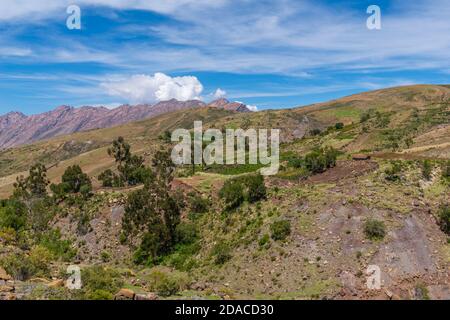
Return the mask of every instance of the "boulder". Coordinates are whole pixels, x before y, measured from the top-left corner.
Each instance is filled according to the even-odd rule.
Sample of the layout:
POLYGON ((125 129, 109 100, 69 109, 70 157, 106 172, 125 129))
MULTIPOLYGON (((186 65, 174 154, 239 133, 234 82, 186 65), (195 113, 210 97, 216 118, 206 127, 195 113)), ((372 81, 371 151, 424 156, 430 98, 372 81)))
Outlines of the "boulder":
POLYGON ((64 280, 58 279, 59 280, 55 280, 49 283, 48 282, 48 287, 55 288, 60 287, 64 287, 65 283, 64 280))
POLYGON ((14 287, 8 286, 1 286, 0 289, 0 293, 11 292, 15 291, 14 290, 14 287))
POLYGON ((133 300, 135 296, 135 294, 132 290, 123 288, 116 294, 114 300, 133 300))
POLYGON ((6 281, 11 280, 11 276, 9 276, 5 270, 1 267, 0 268, 0 280, 2 280, 6 281))
POLYGON ((136 294, 134 298, 134 300, 141 300, 150 301, 157 300, 160 298, 154 293, 146 293, 144 294, 136 294))

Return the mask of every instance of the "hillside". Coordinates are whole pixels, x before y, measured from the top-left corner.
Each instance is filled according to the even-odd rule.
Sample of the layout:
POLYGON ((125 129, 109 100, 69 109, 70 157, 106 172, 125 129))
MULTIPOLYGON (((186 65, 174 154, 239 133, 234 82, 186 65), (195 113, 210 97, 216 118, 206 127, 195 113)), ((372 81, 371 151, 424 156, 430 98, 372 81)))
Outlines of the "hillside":
MULTIPOLYGON (((25 175, 35 162, 46 164, 49 181, 59 183, 68 166, 77 165, 92 179, 93 193, 89 198, 73 195, 51 207, 53 214, 49 227, 58 230, 77 252, 68 259, 54 259, 51 267, 40 277, 61 279, 60 269, 71 263, 79 264, 89 271, 96 264, 108 268, 90 276, 106 277, 111 285, 84 292, 82 298, 101 298, 99 291, 109 299, 122 287, 158 298, 228 299, 250 298, 257 299, 450 299, 450 246, 443 217, 450 204, 450 88, 446 86, 423 85, 393 88, 358 94, 330 102, 284 110, 271 110, 253 113, 241 113, 214 106, 179 110, 141 121, 110 128, 84 131, 2 151, 0 155, 0 200, 10 196, 17 176, 25 175), (103 187, 97 177, 106 169, 116 170, 116 164, 106 151, 115 138, 122 136, 130 144, 132 153, 143 157, 145 164, 150 165, 160 145, 165 145, 164 132, 180 128, 191 129, 197 120, 203 121, 204 128, 281 128, 281 169, 278 175, 263 179, 265 194, 254 201, 246 200, 229 210, 224 209, 226 203, 220 191, 230 179, 244 179, 260 167, 254 166, 209 166, 194 168, 178 167, 171 188, 180 188, 186 196, 192 192, 200 197, 183 208, 181 222, 190 238, 162 256, 157 264, 135 264, 137 240, 128 244, 122 241, 127 200, 143 186, 103 187), (304 156, 314 150, 332 146, 337 152, 337 164, 319 172, 305 172, 304 156), (367 269, 372 264, 381 269, 381 289, 369 290, 366 285, 367 269), (364 161, 351 160, 354 153, 370 154, 372 159, 364 161), (170 283, 173 290, 162 290, 170 283), (376 225, 372 229, 367 226, 370 221, 376 225)), ((16 279, 11 285, 17 298, 80 298, 76 294, 45 280, 35 285, 28 279, 16 279)), ((0 228, 0 260, 22 250, 32 257, 34 249, 19 249, 20 234, 13 236, 0 228)), ((10 273, 14 268, 9 264, 3 267, 10 273)))

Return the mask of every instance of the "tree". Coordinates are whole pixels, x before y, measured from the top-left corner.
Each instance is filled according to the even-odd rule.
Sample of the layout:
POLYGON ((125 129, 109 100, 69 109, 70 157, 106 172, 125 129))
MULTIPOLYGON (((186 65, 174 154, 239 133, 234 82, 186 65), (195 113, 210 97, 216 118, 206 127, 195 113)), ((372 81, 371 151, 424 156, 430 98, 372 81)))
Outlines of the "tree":
POLYGON ((114 175, 115 175, 111 169, 108 169, 104 171, 98 176, 98 180, 101 181, 102 181, 102 186, 105 187, 113 187, 114 179, 114 175))
POLYGON ((116 162, 120 165, 130 159, 131 154, 130 149, 130 144, 126 143, 123 137, 117 137, 119 138, 113 141, 113 146, 107 150, 108 154, 113 157, 114 157, 116 162))
POLYGON ((108 154, 114 158, 117 164, 117 168, 120 174, 120 179, 113 174, 111 170, 107 170, 98 178, 103 181, 103 186, 113 186, 117 187, 122 186, 124 181, 130 185, 135 185, 143 182, 143 175, 145 170, 144 162, 144 158, 131 153, 130 145, 125 141, 123 137, 120 137, 113 141, 113 146, 108 149, 108 154))
POLYGON ((84 186, 84 189, 89 188, 89 191, 92 190, 92 184, 90 179, 88 175, 82 171, 79 165, 74 165, 68 167, 65 171, 62 177, 62 182, 66 184, 67 191, 73 193, 78 193, 84 186))
POLYGON ((22 176, 17 177, 14 186, 14 196, 21 198, 32 196, 33 197, 45 197, 47 194, 47 189, 46 189, 49 184, 47 177, 47 170, 45 166, 41 163, 37 163, 30 168, 29 175, 26 179, 22 176))
POLYGON ((130 185, 136 185, 144 181, 142 176, 144 167, 144 160, 142 157, 135 155, 131 155, 125 162, 123 165, 119 165, 118 168, 119 172, 123 174, 122 175, 125 181, 130 185))
POLYGON ((171 189, 171 183, 173 179, 174 165, 171 160, 170 154, 167 150, 161 149, 155 155, 153 162, 153 170, 147 169, 144 172, 144 188, 131 193, 128 198, 125 207, 125 213, 123 219, 123 230, 125 236, 135 235, 140 233, 144 234, 139 248, 135 254, 135 261, 138 263, 155 264, 160 255, 167 253, 174 246, 176 235, 176 227, 180 223, 181 209, 183 204, 179 197, 171 189))

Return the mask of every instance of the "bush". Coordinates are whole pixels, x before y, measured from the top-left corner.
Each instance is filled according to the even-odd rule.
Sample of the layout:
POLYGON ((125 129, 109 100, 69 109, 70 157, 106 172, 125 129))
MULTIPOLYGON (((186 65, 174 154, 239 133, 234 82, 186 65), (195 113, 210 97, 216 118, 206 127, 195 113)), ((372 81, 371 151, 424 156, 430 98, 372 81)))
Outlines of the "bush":
POLYGON ((286 220, 275 221, 271 226, 271 235, 272 239, 277 240, 284 240, 290 235, 291 231, 291 226, 290 221, 286 220))
POLYGON ((336 123, 335 125, 335 129, 338 130, 340 130, 344 128, 344 124, 342 123, 336 123))
POLYGON ((93 266, 86 268, 82 269, 81 273, 83 285, 83 293, 87 299, 100 299, 98 300, 112 299, 113 295, 118 291, 123 284, 122 280, 119 273, 112 269, 107 268, 100 266, 93 266))
POLYGON ((253 203, 261 200, 266 198, 266 188, 264 182, 264 177, 260 174, 253 174, 251 175, 247 175, 242 177, 242 182, 245 187, 245 200, 249 202, 249 203, 253 203))
POLYGON ((0 262, 0 266, 2 266, 7 272, 9 274, 15 279, 20 281, 24 281, 28 279, 35 274, 33 270, 29 259, 27 255, 23 252, 19 252, 17 253, 13 253, 5 256, 1 258, 0 262))
POLYGON ((197 239, 197 230, 195 226, 191 223, 180 223, 176 228, 175 234, 175 238, 176 244, 190 244, 196 241, 197 239))
POLYGON ((224 201, 226 205, 226 209, 230 210, 239 207, 243 203, 245 198, 244 195, 244 189, 242 184, 238 180, 234 179, 230 179, 225 182, 224 186, 220 189, 219 195, 224 201))
POLYGON ((207 212, 209 210, 210 204, 209 200, 202 197, 202 196, 195 192, 190 192, 188 195, 188 201, 191 212, 195 213, 199 213, 199 214, 207 212))
POLYGON ((400 161, 391 161, 391 163, 389 167, 385 170, 385 179, 392 182, 400 180, 400 174, 402 171, 402 166, 400 161))
POLYGON ((66 183, 62 183, 58 184, 51 184, 50 187, 51 192, 52 190, 53 196, 57 201, 61 201, 65 199, 67 195, 70 191, 70 186, 66 183))
POLYGON ((337 159, 337 151, 332 148, 323 148, 325 149, 320 149, 313 151, 305 156, 304 163, 305 168, 314 174, 323 172, 327 169, 335 166, 337 159))
POLYGON ((312 136, 316 136, 321 134, 321 130, 319 129, 314 129, 310 130, 310 135, 312 136))
POLYGON ((442 178, 445 180, 450 181, 450 161, 449 161, 445 164, 444 165, 442 169, 442 178))
POLYGON ((148 276, 149 285, 151 289, 161 296, 166 297, 172 296, 185 289, 189 283, 189 278, 185 273, 181 272, 170 272, 170 273, 158 268, 154 268, 148 276))
POLYGON ((370 219, 365 222, 364 228, 364 232, 367 238, 373 240, 382 240, 385 236, 386 234, 384 222, 378 220, 372 219, 370 219))
POLYGON ((225 242, 221 242, 217 244, 216 244, 212 250, 212 255, 215 256, 214 263, 217 265, 222 265, 231 259, 231 247, 225 242))
POLYGON ((439 215, 439 219, 441 230, 447 234, 448 235, 450 235, 450 206, 448 205, 446 205, 441 207, 439 215))
POLYGON ((422 173, 423 177, 427 180, 431 180, 432 166, 429 160, 424 160, 422 166, 422 173))
POLYGON ((44 246, 36 246, 31 249, 28 255, 21 251, 19 252, 10 254, 4 257, 0 261, 0 265, 16 280, 24 281, 34 276, 44 277, 49 275, 49 266, 53 256, 44 246))
POLYGON ((18 201, 14 200, 7 200, 0 202, 0 228, 11 228, 16 231, 20 231, 25 227, 27 218, 26 216, 27 214, 26 208, 24 204, 18 201))
POLYGON ((32 248, 29 255, 29 259, 33 273, 33 275, 38 276, 48 276, 50 269, 50 263, 54 257, 52 253, 48 249, 41 245, 37 245, 32 248))
POLYGON ((260 247, 264 247, 265 245, 269 243, 270 239, 269 235, 268 234, 264 234, 259 240, 258 242, 260 247))
POLYGON ((266 198, 266 188, 264 182, 264 177, 259 174, 250 174, 231 179, 226 181, 219 193, 219 195, 224 201, 228 210, 234 209, 238 207, 245 201, 252 203, 259 201, 266 198))
POLYGON ((58 257, 64 261, 70 261, 76 256, 77 250, 72 248, 72 243, 68 240, 61 240, 61 234, 59 230, 50 230, 42 235, 39 242, 40 245, 46 248, 56 257, 58 257))

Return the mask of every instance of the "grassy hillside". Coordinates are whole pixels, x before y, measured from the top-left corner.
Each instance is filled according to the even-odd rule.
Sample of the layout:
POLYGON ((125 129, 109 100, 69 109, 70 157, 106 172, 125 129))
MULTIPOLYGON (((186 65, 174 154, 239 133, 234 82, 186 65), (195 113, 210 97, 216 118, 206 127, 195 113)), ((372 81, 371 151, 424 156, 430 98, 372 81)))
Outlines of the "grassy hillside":
POLYGON ((191 129, 195 120, 202 120, 205 128, 280 128, 285 150, 300 153, 321 145, 330 145, 346 153, 367 152, 378 154, 391 153, 407 154, 412 157, 450 158, 449 136, 450 110, 450 88, 443 86, 410 86, 376 91, 354 95, 326 103, 292 109, 260 112, 247 114, 230 112, 219 109, 208 108, 183 110, 146 120, 117 127, 78 133, 0 152, 0 194, 6 195, 17 174, 23 174, 34 162, 41 162, 50 167, 49 174, 51 181, 59 176, 68 166, 78 162, 86 172, 93 176, 113 164, 106 154, 106 146, 119 136, 125 137, 137 153, 144 155, 148 158, 159 142, 158 135, 167 130, 171 131, 177 128, 191 129), (346 126, 344 130, 326 132, 327 128, 334 125, 340 121, 346 126), (321 135, 306 139, 315 128, 321 130, 321 135), (362 117, 368 118, 365 122, 361 122, 362 117))
POLYGON ((63 255, 41 270, 43 278, 62 278, 61 271, 68 263, 82 263, 87 286, 81 293, 76 293, 44 281, 29 290, 29 280, 14 283, 16 293, 26 298, 109 299, 122 287, 141 293, 154 292, 165 298, 224 299, 250 298, 259 299, 449 299, 448 275, 450 256, 448 209, 450 205, 450 88, 446 86, 410 86, 363 93, 320 104, 286 110, 275 110, 244 114, 209 108, 185 110, 118 127, 79 133, 4 151, 0 155, 0 198, 8 198, 17 175, 26 175, 31 164, 38 161, 46 164, 50 181, 59 183, 67 167, 77 164, 92 178, 94 192, 88 199, 76 194, 49 207, 55 216, 46 227, 60 232, 63 241, 56 237, 49 240, 38 233, 37 240, 27 238, 27 234, 0 229, 0 265, 6 255, 8 271, 21 264, 13 257, 36 258, 43 246, 63 255), (154 265, 134 264, 139 237, 127 244, 123 241, 125 206, 141 185, 119 188, 102 188, 96 178, 103 170, 117 166, 106 151, 116 137, 122 136, 129 142, 133 153, 144 157, 146 164, 150 164, 159 145, 164 143, 159 137, 162 133, 179 128, 191 129, 195 120, 202 120, 205 128, 280 128, 282 133, 281 157, 282 163, 279 174, 262 179, 264 195, 252 201, 247 195, 230 209, 223 195, 223 187, 241 180, 250 185, 247 173, 256 171, 260 166, 207 166, 192 174, 189 168, 177 168, 173 187, 179 187, 190 198, 181 215, 182 239, 154 265), (322 147, 332 147, 338 151, 337 164, 323 171, 305 173, 305 154, 322 147), (369 265, 378 265, 382 273, 382 290, 368 290, 366 286, 366 270, 369 265), (371 161, 353 161, 350 155, 363 152, 372 155, 371 161), (68 245, 77 253, 69 256, 68 245), (32 240, 40 244, 32 247, 32 240))

